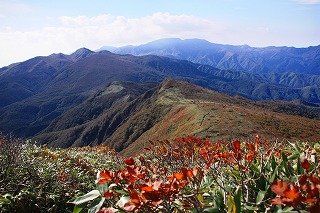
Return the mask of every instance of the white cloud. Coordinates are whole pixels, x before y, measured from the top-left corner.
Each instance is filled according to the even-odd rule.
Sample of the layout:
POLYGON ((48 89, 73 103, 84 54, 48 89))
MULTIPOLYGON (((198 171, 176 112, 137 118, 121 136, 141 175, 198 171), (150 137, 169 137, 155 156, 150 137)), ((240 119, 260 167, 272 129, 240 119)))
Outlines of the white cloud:
POLYGON ((56 52, 70 53, 81 47, 86 47, 93 50, 105 45, 119 46, 130 44, 138 44, 166 37, 178 37, 183 38, 196 37, 210 39, 212 32, 218 32, 226 28, 225 23, 218 23, 195 17, 186 15, 173 15, 166 13, 155 13, 154 15, 133 19, 129 19, 123 16, 101 15, 93 17, 80 16, 76 17, 70 17, 66 16, 60 17, 60 26, 42 28, 34 31, 16 31, 9 28, 0 32, 0 48, 7 51, 1 51, 0 56, 0 67, 7 65, 11 63, 24 60, 39 55, 47 55, 56 52))
MULTIPOLYGON (((16 62, 25 60, 35 56, 61 52, 68 54, 81 47, 86 47, 92 50, 98 49, 103 46, 119 46, 131 44, 142 44, 156 39, 172 37, 185 38, 198 38, 205 39, 212 42, 226 44, 246 44, 254 46, 281 45, 306 45, 295 43, 298 41, 305 41, 303 32, 298 35, 291 31, 283 32, 276 29, 270 29, 264 26, 251 26, 245 27, 232 25, 228 23, 214 21, 187 15, 174 15, 167 13, 155 13, 153 15, 132 19, 121 16, 103 15, 92 17, 81 16, 75 17, 64 16, 59 18, 59 25, 47 27, 31 31, 19 31, 9 28, 3 29, 0 33, 0 67, 16 62)), ((315 42, 319 42, 319 38, 313 38, 315 42)), ((319 35, 318 29, 313 35, 319 35)))

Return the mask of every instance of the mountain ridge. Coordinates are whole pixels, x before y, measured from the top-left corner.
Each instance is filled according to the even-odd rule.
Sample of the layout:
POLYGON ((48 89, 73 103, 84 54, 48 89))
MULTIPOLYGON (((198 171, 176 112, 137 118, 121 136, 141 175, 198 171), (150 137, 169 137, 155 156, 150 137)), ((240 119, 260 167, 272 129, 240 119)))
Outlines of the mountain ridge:
POLYGON ((238 95, 255 100, 269 100, 280 99, 290 101, 298 99, 315 104, 320 102, 320 92, 316 75, 291 74, 274 74, 273 84, 268 78, 269 74, 261 75, 237 71, 225 70, 220 70, 211 66, 193 63, 187 60, 181 60, 159 56, 150 55, 146 56, 120 55, 106 51, 94 52, 82 47, 72 55, 56 54, 38 57, 9 66, 2 71, 0 77, 0 130, 7 132, 11 132, 20 137, 32 137, 47 128, 53 120, 75 106, 80 104, 98 91, 103 89, 109 84, 115 81, 129 81, 139 83, 154 81, 159 83, 167 78, 172 78, 185 81, 213 90, 232 95, 238 95))
POLYGON ((199 137, 221 139, 230 137, 239 138, 253 134, 252 130, 270 136, 275 133, 279 138, 296 139, 320 139, 320 131, 313 129, 320 125, 319 117, 312 119, 291 114, 284 107, 281 112, 271 108, 279 105, 278 110, 281 109, 281 103, 256 103, 241 97, 231 97, 187 82, 171 79, 167 79, 155 86, 151 84, 141 87, 137 83, 133 83, 126 89, 141 88, 140 94, 130 99, 125 98, 127 93, 121 93, 121 89, 115 89, 114 85, 122 87, 127 83, 120 82, 111 84, 103 90, 94 95, 80 107, 71 109, 74 115, 79 114, 85 109, 96 109, 88 106, 93 103, 103 104, 110 101, 116 104, 108 107, 96 117, 77 125, 61 127, 59 123, 64 124, 66 119, 77 119, 76 117, 65 114, 57 118, 54 126, 36 136, 35 140, 53 146, 61 147, 95 145, 103 144, 127 154, 141 149, 146 141, 153 140, 161 140, 185 136, 190 134, 199 137), (112 91, 112 95, 121 94, 120 96, 112 96, 118 100, 123 100, 117 103, 112 98, 111 93, 105 93, 107 91, 112 91), (109 98, 100 97, 104 92, 109 98))
MULTIPOLYGON (((286 46, 280 47, 271 46, 267 47, 251 47, 247 45, 225 45, 212 43, 202 39, 186 39, 184 40, 167 38, 169 39, 162 39, 136 46, 127 46, 109 49, 113 52, 119 54, 130 54, 139 56, 146 55, 156 55, 191 61, 191 62, 209 65, 217 68, 238 71, 245 71, 254 73, 287 72, 293 72, 307 74, 320 74, 320 45, 303 48, 287 47, 286 46)), ((103 48, 98 49, 102 50, 103 48)))

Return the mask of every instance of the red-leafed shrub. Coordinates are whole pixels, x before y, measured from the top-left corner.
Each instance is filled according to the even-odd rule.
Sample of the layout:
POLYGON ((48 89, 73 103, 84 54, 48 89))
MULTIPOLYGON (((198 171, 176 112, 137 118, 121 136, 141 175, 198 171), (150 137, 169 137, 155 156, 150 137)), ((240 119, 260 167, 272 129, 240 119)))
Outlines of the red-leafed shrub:
POLYGON ((188 137, 162 141, 151 142, 144 153, 137 157, 132 157, 123 161, 124 169, 100 171, 97 181, 98 190, 96 194, 88 199, 87 195, 71 201, 78 207, 95 200, 93 208, 99 209, 105 206, 100 212, 120 212, 124 211, 135 212, 255 212, 300 210, 306 210, 312 212, 318 211, 319 205, 319 179, 318 162, 319 148, 317 144, 312 147, 307 144, 299 145, 275 141, 262 141, 258 135, 252 141, 242 142, 238 140, 231 142, 220 142, 214 143, 204 139, 188 136, 188 137))

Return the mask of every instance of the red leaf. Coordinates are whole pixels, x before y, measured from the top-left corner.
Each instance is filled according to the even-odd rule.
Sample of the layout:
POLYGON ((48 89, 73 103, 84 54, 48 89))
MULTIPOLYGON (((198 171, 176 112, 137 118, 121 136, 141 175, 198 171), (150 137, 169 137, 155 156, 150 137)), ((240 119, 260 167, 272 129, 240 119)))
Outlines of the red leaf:
POLYGON ((313 176, 309 176, 310 181, 314 184, 320 184, 320 179, 315 176, 311 175, 313 176))
POLYGON ((307 183, 308 176, 306 175, 304 175, 300 178, 299 183, 301 186, 307 183))
POLYGON ((310 203, 310 204, 315 203, 319 200, 316 199, 308 198, 304 200, 303 201, 303 202, 310 203))
POLYGON ((130 201, 135 204, 139 204, 140 202, 140 200, 136 199, 131 199, 130 201))
POLYGON ((110 179, 111 181, 112 177, 111 176, 111 172, 107 171, 102 171, 104 172, 100 172, 99 176, 102 178, 106 179, 110 179))
POLYGON ((287 197, 287 198, 295 200, 300 197, 300 195, 299 191, 295 190, 288 190, 284 192, 285 197, 287 197))
POLYGON ((113 196, 113 192, 112 191, 108 191, 104 193, 104 197, 106 198, 110 198, 109 197, 113 196))
POLYGON ((178 180, 182 180, 184 177, 185 176, 181 173, 176 173, 172 176, 174 177, 178 180))
POLYGON ((126 180, 130 183, 135 182, 138 178, 134 176, 130 176, 130 179, 126 180))
POLYGON ((230 155, 230 153, 228 152, 224 152, 220 154, 220 157, 225 158, 229 157, 230 155))
POLYGON ((130 198, 133 199, 138 199, 139 201, 139 195, 134 189, 134 191, 129 193, 130 198))
POLYGON ((101 179, 96 183, 99 184, 103 184, 111 181, 106 179, 101 179))
POLYGON ((145 161, 143 157, 141 155, 139 158, 140 162, 144 163, 143 162, 145 161))
POLYGON ((233 144, 236 150, 240 150, 240 141, 237 140, 233 142, 233 144))
POLYGON ((140 189, 141 191, 150 192, 154 190, 152 186, 142 185, 144 186, 140 187, 140 189))
POLYGON ((103 171, 102 173, 101 171, 99 175, 100 179, 97 183, 98 184, 103 184, 107 182, 110 182, 112 180, 113 176, 113 172, 107 171, 103 171))
POLYGON ((247 146, 250 150, 251 151, 255 151, 254 145, 253 145, 249 143, 246 144, 247 146))
POLYGON ((250 161, 254 160, 253 159, 254 154, 252 153, 251 153, 245 156, 246 161, 247 160, 250 161))
POLYGON ((129 174, 132 175, 136 175, 137 173, 134 166, 126 166, 126 168, 129 174))
POLYGON ((305 159, 301 161, 301 164, 303 168, 307 171, 310 169, 310 164, 307 159, 305 159))
POLYGON ((203 153, 202 156, 203 158, 208 159, 209 159, 209 157, 207 153, 203 153))
POLYGON ((192 178, 193 176, 193 175, 192 171, 185 168, 181 168, 182 172, 185 177, 192 178))
POLYGON ((124 160, 124 162, 128 165, 134 165, 135 163, 134 159, 132 157, 129 159, 124 160))
POLYGON ((273 182, 271 186, 271 190, 275 193, 281 196, 285 196, 284 192, 289 189, 289 185, 285 182, 281 180, 277 180, 273 182))
POLYGON ((153 206, 157 206, 163 202, 163 200, 158 200, 160 201, 155 201, 151 202, 153 206))
POLYGON ((243 157, 242 156, 241 153, 237 152, 235 154, 236 159, 239 160, 243 157))
POLYGON ((175 179, 174 178, 173 176, 168 176, 167 179, 171 181, 175 179))
POLYGON ((284 204, 281 198, 277 197, 278 198, 271 199, 270 202, 271 204, 276 205, 284 205, 284 204))
POLYGON ((310 209, 310 213, 319 213, 320 212, 320 208, 319 203, 316 205, 311 207, 310 209))
POLYGON ((200 151, 202 154, 207 153, 207 150, 203 148, 201 149, 200 150, 200 151))

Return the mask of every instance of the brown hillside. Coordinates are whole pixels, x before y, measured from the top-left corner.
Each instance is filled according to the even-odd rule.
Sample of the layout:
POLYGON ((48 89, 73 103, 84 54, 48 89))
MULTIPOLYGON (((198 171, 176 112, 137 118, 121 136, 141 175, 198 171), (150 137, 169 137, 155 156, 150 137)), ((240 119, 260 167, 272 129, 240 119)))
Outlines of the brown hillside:
MULTIPOLYGON (((273 107, 266 107, 267 103, 256 103, 240 97, 232 97, 187 83, 179 81, 168 80, 163 83, 158 91, 155 95, 153 105, 154 108, 164 108, 166 112, 162 118, 154 126, 144 133, 133 143, 123 151, 128 154, 142 149, 149 140, 154 141, 167 139, 189 135, 193 135, 203 138, 208 138, 213 141, 224 140, 246 137, 252 134, 260 134, 266 137, 276 137, 280 139, 320 141, 320 121, 317 119, 309 119, 304 117, 286 114, 272 111, 277 107, 277 102, 272 102, 273 107)), ((143 114, 147 114, 152 113, 150 108, 136 116, 143 117, 143 114)), ((281 102, 281 106, 286 102, 281 102)))
MULTIPOLYGON (((171 79, 167 79, 157 87, 132 100, 122 101, 105 110, 97 117, 90 120, 63 130, 59 129, 37 136, 38 142, 44 141, 49 144, 53 140, 52 146, 59 142, 59 146, 77 146, 105 144, 128 155, 141 151, 147 145, 149 140, 155 141, 191 135, 203 138, 208 138, 213 141, 224 140, 246 137, 252 134, 259 134, 265 137, 276 137, 280 139, 320 141, 320 120, 316 118, 312 119, 295 115, 291 115, 285 111, 274 112, 278 105, 284 106, 286 102, 258 103, 239 97, 232 97, 185 82, 171 79)), ((124 97, 124 93, 119 98, 124 97)))

